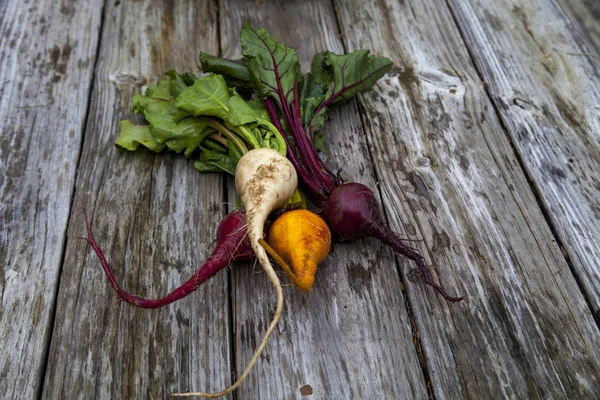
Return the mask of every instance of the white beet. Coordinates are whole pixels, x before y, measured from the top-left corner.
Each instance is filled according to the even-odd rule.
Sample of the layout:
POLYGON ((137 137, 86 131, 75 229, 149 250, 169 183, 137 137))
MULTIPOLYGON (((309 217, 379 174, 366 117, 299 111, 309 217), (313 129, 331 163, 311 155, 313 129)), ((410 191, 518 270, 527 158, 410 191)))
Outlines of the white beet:
POLYGON ((174 394, 174 396, 191 396, 218 397, 228 394, 237 388, 247 376, 263 350, 280 317, 283 307, 283 294, 280 281, 273 268, 266 252, 259 242, 263 235, 264 225, 269 214, 277 208, 285 205, 296 189, 298 182, 297 174, 294 167, 288 159, 275 150, 262 148, 249 151, 240 159, 236 168, 235 177, 236 189, 244 206, 248 228, 248 237, 259 262, 270 279, 275 289, 277 302, 275 314, 267 330, 261 343, 255 352, 244 372, 233 385, 221 392, 215 393, 186 393, 174 394))

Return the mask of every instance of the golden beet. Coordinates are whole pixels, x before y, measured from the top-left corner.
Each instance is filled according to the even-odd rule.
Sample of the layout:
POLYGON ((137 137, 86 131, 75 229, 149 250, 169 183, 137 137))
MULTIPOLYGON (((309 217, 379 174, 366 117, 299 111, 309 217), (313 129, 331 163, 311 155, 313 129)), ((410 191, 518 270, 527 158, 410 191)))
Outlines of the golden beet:
POLYGON ((292 283, 301 290, 307 291, 313 286, 317 266, 329 253, 331 242, 331 232, 323 219, 314 213, 305 209, 299 209, 283 213, 272 225, 268 235, 268 243, 274 252, 283 259, 284 263, 279 262, 292 283), (283 264, 288 263, 291 268, 283 264))

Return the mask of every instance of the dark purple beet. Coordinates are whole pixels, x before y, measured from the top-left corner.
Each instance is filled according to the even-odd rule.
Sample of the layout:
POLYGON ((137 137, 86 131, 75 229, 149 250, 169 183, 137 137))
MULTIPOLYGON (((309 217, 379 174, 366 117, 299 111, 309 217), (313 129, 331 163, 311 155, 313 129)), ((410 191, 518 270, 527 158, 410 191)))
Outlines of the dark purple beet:
MULTIPOLYGON (((306 130, 303 121, 297 82, 294 86, 293 102, 289 102, 289 92, 282 91, 280 86, 273 90, 265 101, 267 111, 271 119, 286 141, 288 148, 287 156, 297 170, 300 185, 306 195, 317 207, 322 208, 324 218, 332 233, 339 240, 353 240, 363 237, 375 237, 391 247, 398 253, 414 261, 425 283, 431 286, 450 302, 462 301, 462 297, 449 296, 438 284, 434 282, 424 259, 417 250, 406 245, 389 228, 383 221, 378 202, 373 193, 367 186, 357 183, 344 183, 342 178, 333 172, 319 156, 314 143, 312 129, 309 122, 306 130), (288 129, 285 129, 279 117, 278 110, 283 117, 288 129)), ((326 107, 329 103, 325 102, 319 107, 326 107)))
POLYGON ((246 239, 246 221, 242 211, 235 211, 227 215, 220 223, 217 232, 217 244, 212 254, 191 278, 179 287, 162 298, 156 299, 149 299, 130 294, 120 288, 103 253, 92 234, 86 211, 84 209, 84 218, 88 235, 86 240, 94 250, 99 258, 104 271, 111 285, 123 301, 141 308, 152 309, 162 307, 185 297, 196 290, 199 286, 232 263, 238 261, 252 260, 254 254, 249 243, 246 239))
POLYGON ((336 188, 325 202, 322 209, 324 218, 332 233, 339 240, 354 240, 364 237, 374 237, 393 248, 395 252, 404 256, 414 261, 425 283, 431 286, 447 300, 453 302, 460 301, 464 298, 450 296, 433 280, 427 265, 424 259, 417 250, 405 245, 399 237, 384 223, 377 199, 370 188, 362 184, 352 182, 342 184, 336 188))
POLYGON ((344 241, 351 241, 364 237, 373 236, 371 232, 377 229, 377 225, 382 225, 382 217, 380 212, 378 203, 373 193, 367 186, 357 183, 346 183, 337 187, 332 193, 324 204, 322 209, 325 220, 332 231, 333 235, 339 240, 344 241))

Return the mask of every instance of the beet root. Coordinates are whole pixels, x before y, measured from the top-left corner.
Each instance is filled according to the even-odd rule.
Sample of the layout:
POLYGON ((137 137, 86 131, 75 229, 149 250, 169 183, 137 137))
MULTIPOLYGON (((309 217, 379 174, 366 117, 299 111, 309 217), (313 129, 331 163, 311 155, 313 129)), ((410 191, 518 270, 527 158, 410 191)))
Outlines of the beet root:
POLYGON ((84 209, 84 218, 88 235, 85 239, 97 254, 103 269, 112 287, 122 300, 137 307, 149 309, 159 308, 172 303, 190 294, 218 272, 234 262, 250 260, 255 256, 247 239, 246 220, 243 212, 235 211, 227 215, 220 223, 217 232, 217 244, 211 255, 190 279, 164 297, 157 299, 149 299, 128 293, 122 289, 116 280, 110 266, 105 257, 100 247, 93 236, 86 211, 84 209))
POLYGON ((371 189, 361 183, 343 183, 334 190, 324 204, 322 209, 324 218, 334 236, 340 241, 350 241, 365 237, 374 237, 394 249, 396 253, 400 254, 415 262, 419 273, 426 284, 431 286, 447 300, 453 302, 461 301, 464 297, 456 297, 448 295, 433 279, 425 260, 417 250, 406 245, 402 241, 384 222, 377 199, 371 189))

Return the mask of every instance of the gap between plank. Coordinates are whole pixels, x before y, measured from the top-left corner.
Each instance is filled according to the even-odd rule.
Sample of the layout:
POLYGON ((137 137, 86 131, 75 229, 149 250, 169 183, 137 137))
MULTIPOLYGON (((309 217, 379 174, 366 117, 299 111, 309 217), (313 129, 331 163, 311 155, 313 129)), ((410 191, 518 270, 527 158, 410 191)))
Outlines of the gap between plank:
MULTIPOLYGON (((422 371, 424 384, 429 400, 436 400, 431 385, 431 380, 430 375, 424 354, 424 348, 418 330, 416 321, 413 314, 411 303, 405 290, 401 290, 411 329, 415 351, 422 371)), ((338 10, 336 6, 336 1, 332 0, 332 6, 334 13, 339 37, 345 54, 348 52, 338 10)), ((402 267, 397 255, 393 253, 398 278, 402 288, 407 288, 402 277, 402 267)), ((356 102, 359 116, 363 130, 367 131, 365 123, 366 113, 358 100, 352 100, 356 102)), ((373 167, 372 169, 376 182, 380 182, 377 170, 374 165, 374 158, 370 148, 367 144, 367 151, 373 167)), ((385 207, 381 207, 385 221, 389 225, 389 219, 385 207)), ((379 198, 383 200, 381 185, 376 185, 376 189, 379 195, 379 198)), ((369 137, 365 135, 367 143, 369 142, 369 137)))
MULTIPOLYGON (((230 365, 230 381, 232 385, 237 379, 237 375, 236 360, 238 356, 235 341, 235 329, 234 306, 233 274, 231 264, 227 269, 227 290, 228 294, 227 303, 228 317, 227 321, 229 329, 229 343, 230 355, 229 359, 230 365)), ((219 0, 215 0, 213 4, 216 11, 216 28, 217 56, 223 57, 221 27, 221 8, 222 4, 219 0)), ((230 205, 228 201, 229 192, 228 185, 228 176, 223 173, 222 180, 223 189, 222 198, 225 205, 225 214, 232 212, 236 205, 230 205)), ((238 391, 236 390, 229 394, 232 400, 238 400, 238 391)))
MULTIPOLYGON (((508 127, 496 103, 495 103, 488 87, 484 84, 484 90, 510 146, 514 154, 520 168, 532 193, 549 228, 552 235, 555 240, 578 287, 584 298, 590 312, 598 328, 600 329, 600 309, 594 312, 591 300, 587 295, 584 289, 580 278, 576 272, 570 256, 558 234, 555 226, 550 217, 550 212, 544 203, 542 194, 536 185, 514 141, 509 132, 508 127)), ((481 82, 484 82, 484 77, 482 72, 475 61, 475 57, 466 39, 466 35, 464 31, 461 27, 455 12, 449 0, 445 0, 446 5, 450 13, 460 35, 464 43, 471 62, 481 82)), ((494 155, 493 151, 490 148, 490 152, 494 155)), ((515 202, 519 203, 516 199, 515 202)))
POLYGON ((74 183, 72 191, 63 243, 60 253, 60 258, 57 284, 54 293, 49 314, 49 329, 47 343, 43 350, 42 363, 43 366, 40 377, 40 385, 35 397, 37 400, 41 400, 44 392, 51 346, 53 340, 59 292, 65 259, 68 240, 68 227, 70 226, 74 209, 74 202, 77 190, 77 184, 79 177, 79 171, 81 163, 88 125, 90 121, 90 111, 95 85, 96 72, 99 60, 100 48, 105 21, 106 0, 100 10, 100 20, 94 58, 93 67, 91 70, 91 82, 87 98, 86 111, 81 133, 82 137, 78 151, 78 155, 75 170, 74 183))

